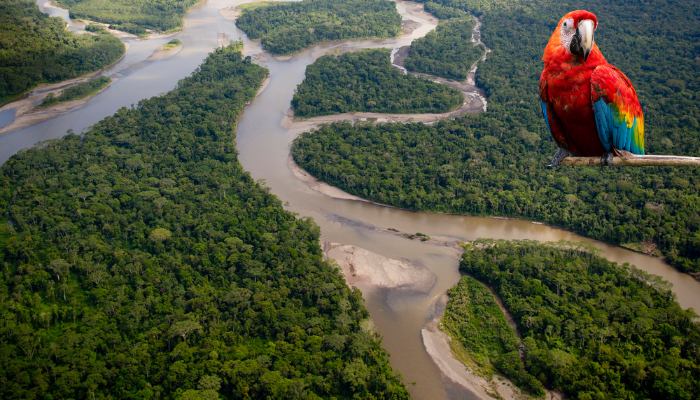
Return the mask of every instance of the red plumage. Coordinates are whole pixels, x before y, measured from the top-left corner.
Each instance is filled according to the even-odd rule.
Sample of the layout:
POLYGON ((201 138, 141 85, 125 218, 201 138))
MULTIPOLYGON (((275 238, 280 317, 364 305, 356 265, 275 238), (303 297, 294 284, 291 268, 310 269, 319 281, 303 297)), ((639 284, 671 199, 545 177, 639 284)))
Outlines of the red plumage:
MULTIPOLYGON (((592 39, 592 35, 598 23, 596 16, 588 11, 579 10, 568 13, 560 21, 545 49, 543 59, 545 66, 540 78, 539 92, 547 124, 556 143, 559 147, 584 156, 600 156, 611 148, 605 132, 600 133, 601 125, 608 123, 599 114, 597 122, 593 102, 603 97, 610 110, 619 110, 615 117, 624 124, 632 126, 633 117, 638 119, 641 131, 641 146, 643 152, 643 123, 641 111, 636 93, 628 79, 619 70, 608 63, 592 39), (580 27, 582 32, 590 31, 590 43, 578 33, 580 27), (607 145, 603 144, 602 139, 607 140, 607 145), (591 51, 587 55, 583 51, 591 51), (595 85, 591 85, 592 77, 595 85), (623 119, 629 114, 628 120, 623 119)), ((635 134, 640 135, 638 129, 635 134)))

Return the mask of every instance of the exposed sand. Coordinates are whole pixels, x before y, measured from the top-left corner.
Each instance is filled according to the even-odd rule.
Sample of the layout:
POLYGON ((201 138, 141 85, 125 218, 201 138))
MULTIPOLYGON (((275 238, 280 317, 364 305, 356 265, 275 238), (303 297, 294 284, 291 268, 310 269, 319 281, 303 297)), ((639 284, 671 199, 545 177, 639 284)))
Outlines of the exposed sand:
POLYGON ((220 10, 219 11, 220 15, 226 19, 230 21, 235 23, 242 10, 238 9, 234 7, 227 7, 229 8, 224 8, 220 10))
POLYGON ((256 97, 260 95, 267 87, 269 84, 271 80, 270 76, 267 76, 262 83, 260 87, 256 93, 256 97))
POLYGON ((177 46, 168 50, 162 50, 165 45, 161 46, 154 51, 147 59, 147 61, 155 61, 164 60, 174 56, 181 51, 185 44, 181 44, 177 46))
POLYGON ((426 267, 408 260, 388 258, 356 246, 335 243, 323 242, 324 255, 337 261, 342 270, 349 286, 356 286, 359 282, 379 288, 407 290, 427 293, 432 287, 436 280, 436 275, 426 267))
MULTIPOLYGON (((10 108, 15 108, 15 117, 12 123, 0 129, 0 136, 34 125, 59 116, 65 114, 71 110, 86 103, 91 98, 98 93, 107 88, 109 84, 96 93, 85 98, 59 103, 55 105, 47 107, 34 107, 33 104, 47 96, 50 92, 57 96, 62 92, 65 86, 71 83, 87 81, 87 77, 82 77, 41 88, 43 90, 47 90, 51 86, 62 85, 55 90, 50 90, 35 95, 31 95, 24 99, 11 103, 0 109, 0 111, 10 108)), ((99 76, 100 71, 89 75, 95 77, 99 76)))
POLYGON ((124 57, 130 46, 130 43, 124 43, 125 47, 125 52, 118 60, 106 67, 95 72, 76 78, 52 84, 42 84, 31 90, 22 98, 7 104, 0 108, 0 111, 11 109, 15 109, 15 117, 12 123, 0 129, 0 136, 37 124, 64 114, 76 107, 80 106, 86 103, 89 99, 109 86, 109 85, 92 95, 85 98, 68 102, 62 103, 49 107, 35 108, 34 103, 44 99, 50 92, 57 96, 64 89, 69 86, 99 77, 106 70, 117 63, 124 57))
POLYGON ((217 41, 217 46, 220 47, 224 47, 230 45, 233 41, 233 40, 229 38, 227 34, 223 32, 218 32, 217 41))
MULTIPOLYGON (((445 293, 437 302, 434 317, 421 331, 422 340, 426 350, 445 377, 467 389, 481 400, 492 400, 496 398, 507 400, 524 400, 529 398, 506 378, 495 374, 490 381, 478 375, 470 367, 465 365, 454 357, 451 346, 452 338, 442 330, 441 323, 448 297, 445 293)), ((549 391, 545 396, 545 400, 560 400, 564 398, 560 393, 549 391)))

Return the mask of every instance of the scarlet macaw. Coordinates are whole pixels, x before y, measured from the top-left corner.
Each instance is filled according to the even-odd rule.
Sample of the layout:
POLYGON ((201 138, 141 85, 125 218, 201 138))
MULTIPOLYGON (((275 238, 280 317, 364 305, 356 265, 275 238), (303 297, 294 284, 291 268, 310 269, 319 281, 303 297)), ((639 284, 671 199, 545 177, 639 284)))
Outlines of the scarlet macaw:
POLYGON ((642 110, 631 82, 621 71, 607 62, 592 38, 599 22, 594 14, 583 10, 569 12, 560 20, 545 49, 543 59, 545 66, 540 78, 539 90, 543 114, 548 127, 559 149, 552 161, 552 165, 557 165, 568 155, 601 156, 603 165, 612 165, 612 155, 620 149, 635 154, 644 154, 644 126, 642 110))

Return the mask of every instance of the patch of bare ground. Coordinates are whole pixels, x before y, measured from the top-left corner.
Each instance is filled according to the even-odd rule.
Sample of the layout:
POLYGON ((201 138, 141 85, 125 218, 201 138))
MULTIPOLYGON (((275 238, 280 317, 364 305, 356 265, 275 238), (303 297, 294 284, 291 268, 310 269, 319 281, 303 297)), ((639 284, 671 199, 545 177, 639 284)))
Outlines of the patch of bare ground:
POLYGON ((436 276, 431 270, 424 266, 407 259, 396 259, 385 257, 356 246, 336 243, 322 242, 324 257, 336 260, 342 271, 349 286, 356 286, 360 283, 378 288, 403 290, 428 293, 437 280, 436 276))
POLYGON ((147 59, 147 61, 157 61, 164 60, 170 58, 174 56, 180 52, 185 45, 181 44, 177 46, 168 50, 163 50, 163 46, 156 49, 147 59))

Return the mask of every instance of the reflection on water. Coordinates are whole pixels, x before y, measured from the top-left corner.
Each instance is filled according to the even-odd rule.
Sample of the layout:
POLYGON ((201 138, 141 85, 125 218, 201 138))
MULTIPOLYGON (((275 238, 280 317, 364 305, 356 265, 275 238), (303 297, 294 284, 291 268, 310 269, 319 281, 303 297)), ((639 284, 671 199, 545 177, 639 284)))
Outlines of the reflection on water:
MULTIPOLYGON (((420 330, 430 318, 436 299, 459 280, 458 252, 453 249, 413 241, 367 228, 367 225, 413 233, 422 232, 432 236, 450 236, 466 240, 482 237, 510 239, 534 239, 542 241, 572 240, 592 243, 602 250, 608 259, 618 262, 628 262, 648 272, 660 275, 672 283, 682 306, 700 310, 700 284, 687 275, 679 273, 661 260, 581 237, 570 232, 521 220, 506 220, 414 212, 379 206, 363 202, 333 199, 312 190, 293 176, 287 165, 290 143, 298 132, 283 130, 279 123, 288 109, 295 88, 303 79, 306 66, 312 62, 313 54, 337 43, 314 46, 297 54, 290 61, 278 61, 268 55, 263 65, 270 69, 271 83, 242 114, 237 131, 237 145, 242 165, 256 179, 265 179, 272 192, 289 204, 289 210, 314 219, 320 226, 324 240, 358 246, 387 257, 408 258, 429 268, 438 277, 435 285, 426 295, 378 290, 361 286, 369 310, 383 337, 383 345, 391 354, 391 364, 403 374, 407 382, 416 382, 417 386, 408 386, 415 399, 474 399, 473 395, 459 386, 446 382, 425 351, 420 338, 420 330)), ((261 53, 260 44, 251 42, 235 25, 220 16, 217 11, 245 1, 209 0, 195 5, 185 18, 185 30, 174 36, 185 44, 183 50, 172 58, 157 62, 145 62, 152 51, 171 39, 141 40, 125 39, 131 46, 125 57, 105 74, 119 79, 80 109, 63 116, 0 138, 0 162, 4 162, 14 153, 39 141, 62 136, 69 129, 79 132, 121 108, 174 88, 178 80, 190 74, 217 44, 217 36, 220 31, 232 38, 243 38, 246 55, 261 53)), ((416 3, 401 3, 397 6, 403 17, 423 24, 408 37, 386 39, 346 41, 341 44, 356 47, 400 47, 434 29, 435 24, 407 13, 407 8, 416 3)))

